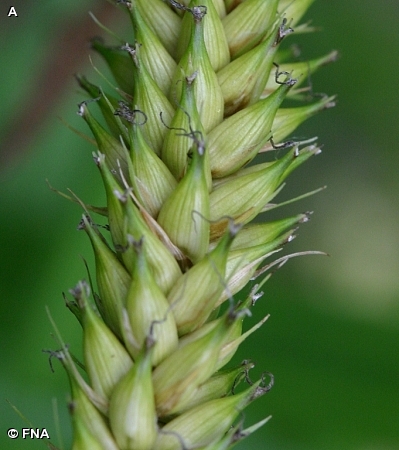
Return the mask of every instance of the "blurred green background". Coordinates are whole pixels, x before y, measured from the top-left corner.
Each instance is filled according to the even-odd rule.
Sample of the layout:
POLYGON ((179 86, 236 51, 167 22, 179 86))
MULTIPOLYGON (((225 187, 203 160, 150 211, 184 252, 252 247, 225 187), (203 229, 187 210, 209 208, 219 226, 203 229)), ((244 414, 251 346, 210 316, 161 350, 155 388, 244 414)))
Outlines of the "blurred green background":
MULTIPOLYGON (((311 35, 290 37, 291 43, 299 41, 304 59, 338 49, 342 57, 337 63, 321 70, 312 78, 314 90, 338 95, 338 106, 312 119, 299 130, 300 136, 318 136, 324 152, 293 174, 281 198, 288 198, 327 184, 328 190, 278 211, 282 216, 313 209, 312 221, 302 226, 289 251, 324 250, 330 257, 310 256, 290 261, 265 284, 265 296, 257 304, 249 326, 266 313, 272 314, 268 322, 244 344, 236 362, 249 357, 257 363, 256 374, 268 369, 277 379, 272 391, 250 407, 244 417, 247 425, 272 413, 273 419, 238 448, 284 450, 393 450, 399 448, 399 214, 398 202, 399 184, 399 94, 399 4, 397 0, 317 0, 306 16, 323 30, 311 35)), ((0 216, 1 298, 0 449, 45 449, 43 441, 8 440, 6 429, 27 426, 6 401, 7 398, 38 428, 46 427, 54 443, 67 450, 71 432, 66 405, 69 387, 63 368, 55 361, 53 374, 42 349, 57 348, 45 309, 47 305, 64 338, 79 355, 80 328, 65 307, 61 294, 87 275, 80 255, 90 260, 91 251, 86 236, 75 230, 82 211, 50 191, 45 180, 64 192, 69 187, 88 203, 103 204, 101 183, 91 159, 92 147, 65 127, 59 117, 86 132, 84 122, 76 115, 77 103, 84 98, 73 81, 74 72, 90 74, 88 38, 99 33, 86 14, 89 9, 109 25, 118 23, 119 17, 103 0, 34 1, 14 1, 18 18, 7 18, 8 5, 0 5, 0 162, 0 216), (63 443, 58 439, 54 410, 58 413, 63 443)))

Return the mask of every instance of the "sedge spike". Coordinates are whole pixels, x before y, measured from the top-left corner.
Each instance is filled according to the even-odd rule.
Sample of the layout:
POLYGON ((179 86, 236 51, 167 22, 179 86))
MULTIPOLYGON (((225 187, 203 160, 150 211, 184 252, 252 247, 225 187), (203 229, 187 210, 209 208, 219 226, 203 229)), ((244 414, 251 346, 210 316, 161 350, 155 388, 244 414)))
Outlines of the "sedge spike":
MULTIPOLYGON (((286 218, 267 220, 267 211, 277 206, 271 203, 289 180, 289 174, 322 150, 312 135, 299 142, 291 137, 296 127, 315 114, 334 106, 334 97, 325 96, 299 105, 313 89, 305 86, 307 76, 337 58, 336 51, 309 61, 290 62, 280 42, 292 40, 297 26, 313 0, 117 0, 116 4, 125 12, 132 31, 115 42, 92 41, 92 49, 102 56, 115 81, 99 88, 81 76, 76 78, 88 97, 79 104, 79 114, 92 133, 97 149, 92 155, 99 172, 98 189, 104 188, 105 208, 98 208, 107 219, 105 226, 86 210, 78 227, 87 234, 94 253, 94 268, 89 267, 89 283, 81 281, 66 304, 82 325, 82 375, 66 350, 54 352, 66 370, 71 384, 70 412, 73 431, 72 449, 147 450, 228 450, 267 422, 270 417, 244 428, 242 410, 272 389, 274 376, 265 371, 258 381, 251 381, 249 374, 254 365, 250 360, 230 362, 241 344, 266 323, 269 316, 260 315, 249 325, 243 321, 257 314, 256 302, 264 295, 260 290, 276 268, 294 256, 321 252, 307 252, 275 256, 294 239, 298 226, 309 220, 311 212, 289 212, 286 218), (248 298, 239 300, 241 290, 252 283, 248 298), (256 221, 261 212, 265 219, 256 221)), ((311 194, 302 193, 284 206, 311 194)))

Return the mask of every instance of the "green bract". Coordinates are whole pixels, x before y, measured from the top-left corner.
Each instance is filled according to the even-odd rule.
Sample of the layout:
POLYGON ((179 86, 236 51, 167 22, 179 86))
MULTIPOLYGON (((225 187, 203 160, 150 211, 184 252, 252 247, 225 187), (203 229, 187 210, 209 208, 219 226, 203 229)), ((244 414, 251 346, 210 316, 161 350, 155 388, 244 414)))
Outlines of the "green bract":
MULTIPOLYGON (((294 238, 295 227, 309 219, 308 211, 277 220, 253 223, 260 214, 266 214, 292 171, 321 151, 314 138, 299 143, 289 137, 304 120, 333 105, 333 97, 312 98, 310 89, 304 85, 308 75, 336 57, 336 52, 308 61, 287 62, 288 51, 281 52, 281 43, 295 36, 295 28, 313 0, 122 0, 114 3, 125 11, 133 32, 108 45, 97 39, 92 41, 92 48, 103 57, 114 78, 106 92, 79 75, 78 82, 90 99, 80 103, 78 112, 89 126, 98 148, 93 157, 100 173, 107 203, 106 208, 91 208, 78 201, 86 209, 79 227, 88 234, 95 256, 95 280, 90 280, 95 302, 90 301, 88 283, 82 282, 71 292, 75 300, 66 302, 83 327, 83 365, 88 381, 80 374, 66 346, 51 355, 59 358, 69 374, 72 396, 70 407, 74 432, 73 449, 138 450, 227 450, 265 423, 268 418, 244 430, 239 420, 245 407, 272 388, 273 376, 264 374, 259 381, 251 382, 248 371, 255 365, 248 360, 226 368, 241 343, 265 323, 268 317, 259 317, 249 329, 242 328, 246 317, 256 313, 256 301, 262 296, 261 287, 270 276, 263 277, 244 301, 235 297, 248 283, 274 265, 279 266, 291 255, 265 262, 294 238), (107 216, 107 225, 99 227, 89 209, 107 216), (294 104, 304 99, 311 100, 306 104, 294 104), (96 106, 103 118, 96 116, 96 106)), ((306 25, 297 25, 301 31, 310 31, 306 25)))

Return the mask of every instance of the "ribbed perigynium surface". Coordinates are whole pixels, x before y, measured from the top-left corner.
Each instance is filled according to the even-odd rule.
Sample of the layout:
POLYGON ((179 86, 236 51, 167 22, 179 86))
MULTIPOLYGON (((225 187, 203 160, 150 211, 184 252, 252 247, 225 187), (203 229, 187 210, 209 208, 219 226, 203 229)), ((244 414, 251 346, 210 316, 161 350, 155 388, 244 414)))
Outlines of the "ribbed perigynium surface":
POLYGON ((93 39, 93 48, 104 57, 118 87, 105 91, 79 76, 80 85, 100 109, 104 119, 100 123, 91 110, 94 103, 85 101, 78 110, 91 129, 99 149, 93 154, 106 192, 108 229, 98 226, 87 209, 79 226, 89 237, 95 256, 95 292, 93 303, 87 283, 81 281, 71 292, 75 300, 67 304, 83 326, 84 374, 79 372, 66 348, 56 353, 69 374, 72 391, 71 411, 74 429, 73 450, 101 449, 150 450, 228 449, 267 421, 242 430, 242 409, 271 388, 274 376, 265 372, 260 380, 251 382, 248 373, 254 365, 248 360, 236 366, 227 365, 242 341, 267 320, 259 316, 258 323, 243 334, 243 318, 256 312, 255 301, 262 295, 258 284, 241 303, 233 297, 253 278, 264 261, 293 238, 294 227, 308 219, 308 214, 299 214, 273 222, 253 223, 254 219, 268 208, 292 171, 320 150, 312 138, 306 143, 286 141, 300 123, 319 111, 333 105, 333 99, 323 96, 312 99, 310 87, 300 86, 314 70, 335 58, 335 52, 314 60, 289 63, 290 51, 279 48, 282 41, 290 39, 294 30, 311 31, 299 21, 313 0, 180 0, 135 0, 118 2, 132 24, 133 34, 111 47, 93 39), (298 106, 281 106, 288 96, 298 101, 298 106), (261 163, 255 159, 259 153, 266 153, 261 163))

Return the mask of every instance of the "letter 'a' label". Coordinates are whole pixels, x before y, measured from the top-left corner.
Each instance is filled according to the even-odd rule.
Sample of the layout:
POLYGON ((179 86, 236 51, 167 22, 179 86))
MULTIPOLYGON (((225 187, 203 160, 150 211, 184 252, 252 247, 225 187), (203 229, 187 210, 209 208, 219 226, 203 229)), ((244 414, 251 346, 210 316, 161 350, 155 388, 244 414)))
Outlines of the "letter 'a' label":
POLYGON ((8 17, 15 16, 13 17, 18 17, 17 11, 16 11, 15 7, 11 6, 8 12, 8 17))

